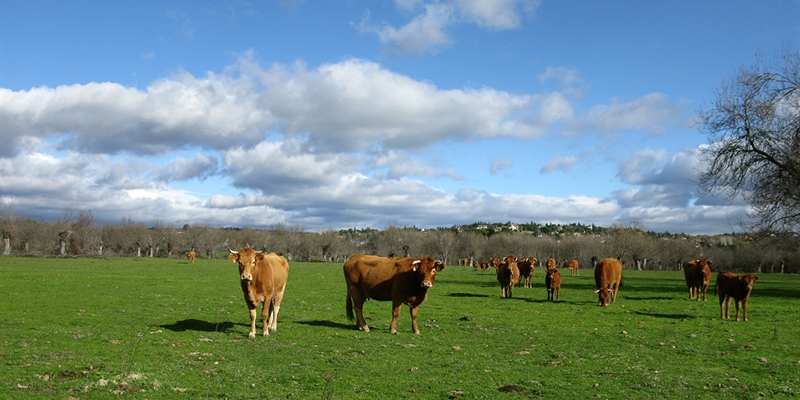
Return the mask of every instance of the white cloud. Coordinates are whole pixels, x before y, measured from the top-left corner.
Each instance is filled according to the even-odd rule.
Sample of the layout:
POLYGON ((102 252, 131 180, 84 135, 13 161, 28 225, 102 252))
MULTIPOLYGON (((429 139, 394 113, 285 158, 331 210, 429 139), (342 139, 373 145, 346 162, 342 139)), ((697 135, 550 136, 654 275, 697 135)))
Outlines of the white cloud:
POLYGON ((500 171, 500 170, 513 168, 514 164, 513 161, 500 159, 499 157, 495 157, 491 162, 490 167, 490 173, 493 175, 500 171))
POLYGON ((463 22, 475 24, 484 29, 499 30, 517 29, 525 16, 533 15, 541 2, 537 0, 463 0, 432 2, 426 2, 411 0, 396 0, 395 4, 402 9, 412 11, 420 9, 420 13, 413 17, 410 22, 398 28, 388 24, 375 25, 372 21, 369 12, 357 26, 361 32, 368 32, 377 34, 381 42, 390 46, 389 50, 404 53, 436 52, 454 42, 446 31, 453 25, 463 22))
POLYGON ((568 156, 556 156, 550 160, 541 168, 540 173, 547 174, 551 173, 555 170, 559 170, 563 172, 568 172, 578 161, 578 157, 568 156))
POLYGON ((670 101, 668 97, 661 93, 651 93, 640 98, 624 103, 613 102, 609 105, 600 105, 592 107, 583 121, 579 122, 580 130, 587 131, 612 132, 626 130, 640 130, 658 134, 667 133, 669 125, 678 125, 682 122, 680 118, 684 111, 681 105, 670 101))

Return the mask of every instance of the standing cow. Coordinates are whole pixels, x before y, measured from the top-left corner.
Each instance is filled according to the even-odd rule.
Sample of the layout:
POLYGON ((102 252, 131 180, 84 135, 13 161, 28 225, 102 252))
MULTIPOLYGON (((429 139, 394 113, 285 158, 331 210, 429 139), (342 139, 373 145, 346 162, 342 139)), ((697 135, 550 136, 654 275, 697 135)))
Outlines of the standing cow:
POLYGON ((599 306, 607 306, 611 303, 615 303, 616 298, 622 275, 622 264, 620 260, 615 258, 606 258, 596 263, 594 271, 596 286, 595 293, 597 293, 599 298, 599 306))
POLYGON ((739 321, 739 314, 740 302, 743 312, 743 317, 745 321, 749 320, 747 313, 747 306, 749 298, 755 282, 759 278, 750 274, 737 275, 729 271, 722 271, 718 273, 715 289, 715 293, 719 296, 720 308, 720 319, 730 318, 730 308, 731 300, 736 300, 736 321, 739 321))
POLYGON ((560 272, 556 269, 547 269, 545 279, 545 284, 547 291, 547 301, 554 301, 554 292, 556 299, 560 300, 561 277, 560 272))
POLYGON ((256 331, 256 311, 260 303, 264 303, 261 311, 263 336, 269 336, 269 331, 276 331, 278 314, 286 285, 288 276, 289 266, 285 258, 274 253, 265 254, 250 248, 242 248, 238 251, 229 250, 229 259, 239 265, 240 283, 250 315, 250 327, 249 338, 254 338, 256 331))
POLYGON ((195 251, 192 250, 192 251, 187 252, 187 258, 189 263, 193 263, 195 259, 196 255, 195 251))
POLYGON ((544 267, 547 269, 553 269, 557 268, 557 262, 553 257, 546 259, 544 267))
POLYGON ((707 298, 707 290, 710 283, 712 273, 710 269, 711 261, 704 258, 696 260, 692 260, 684 264, 683 268, 685 276, 685 280, 690 294, 690 299, 695 299, 700 300, 700 292, 702 291, 704 302, 707 298))
POLYGON ((520 275, 523 281, 523 287, 528 288, 532 288, 532 279, 534 275, 535 266, 538 260, 533 257, 528 257, 528 258, 520 260, 517 263, 520 275))
POLYGON ((390 326, 390 333, 397 333, 396 325, 402 303, 408 305, 410 309, 412 324, 412 329, 415 334, 420 334, 417 321, 418 308, 427 298, 428 290, 434 285, 436 273, 444 269, 444 264, 430 257, 418 258, 387 258, 362 254, 358 254, 353 256, 344 263, 343 269, 347 288, 346 311, 347 316, 350 321, 354 321, 353 308, 355 308, 357 329, 369 332, 369 328, 363 315, 363 304, 368 298, 380 301, 392 301, 392 318, 390 326))
POLYGON ((578 276, 579 274, 579 264, 578 260, 574 259, 569 261, 565 260, 563 263, 563 268, 569 268, 571 272, 571 276, 578 276))
POLYGON ((517 264, 516 257, 510 255, 505 258, 496 262, 496 276, 502 290, 502 294, 501 297, 510 298, 513 296, 513 289, 520 277, 520 271, 517 264))

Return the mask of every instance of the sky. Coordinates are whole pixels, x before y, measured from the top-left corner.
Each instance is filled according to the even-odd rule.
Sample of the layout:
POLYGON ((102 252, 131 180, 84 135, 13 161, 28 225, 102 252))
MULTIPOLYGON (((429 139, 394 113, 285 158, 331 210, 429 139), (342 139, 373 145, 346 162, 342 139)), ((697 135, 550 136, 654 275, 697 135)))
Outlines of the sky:
POLYGON ((734 233, 750 209, 741 198, 699 195, 696 180, 704 165, 700 152, 709 144, 697 127, 697 111, 714 103, 715 91, 744 67, 800 47, 800 0, 640 1, 462 0, 94 1, 0 0, 0 204, 17 215, 46 220, 62 219, 66 212, 91 211, 98 221, 267 228, 282 224, 312 231, 413 226, 431 228, 483 222, 617 224, 636 223, 651 231, 697 234, 734 233))

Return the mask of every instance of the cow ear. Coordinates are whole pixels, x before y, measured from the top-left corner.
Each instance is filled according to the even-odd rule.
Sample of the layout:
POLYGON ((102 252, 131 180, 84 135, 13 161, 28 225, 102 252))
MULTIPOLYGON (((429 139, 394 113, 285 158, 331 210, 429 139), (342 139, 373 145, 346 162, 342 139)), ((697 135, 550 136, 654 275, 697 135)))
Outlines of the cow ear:
POLYGON ((267 257, 262 253, 264 252, 257 252, 255 256, 256 261, 261 261, 265 259, 267 257))
POLYGON ((757 276, 753 276, 753 281, 759 280, 758 279, 758 277, 757 276))
POLYGON ((707 264, 710 265, 712 264, 712 261, 711 260, 707 260, 707 264))
POLYGON ((440 271, 444 269, 445 268, 445 264, 443 263, 444 262, 436 261, 435 265, 435 269, 436 271, 440 271))
POLYGON ((230 253, 228 257, 230 261, 234 263, 238 262, 238 253, 230 253))

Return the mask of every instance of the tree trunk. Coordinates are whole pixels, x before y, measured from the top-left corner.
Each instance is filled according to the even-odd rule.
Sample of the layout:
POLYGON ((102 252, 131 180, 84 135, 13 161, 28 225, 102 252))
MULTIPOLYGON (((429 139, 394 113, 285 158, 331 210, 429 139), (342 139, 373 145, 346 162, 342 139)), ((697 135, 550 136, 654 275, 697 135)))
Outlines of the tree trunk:
POLYGON ((10 253, 10 238, 4 238, 4 244, 3 255, 9 255, 10 253))
POLYGON ((66 254, 66 242, 62 240, 61 242, 60 253, 61 256, 65 256, 66 254))

